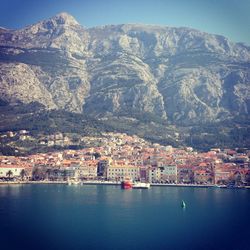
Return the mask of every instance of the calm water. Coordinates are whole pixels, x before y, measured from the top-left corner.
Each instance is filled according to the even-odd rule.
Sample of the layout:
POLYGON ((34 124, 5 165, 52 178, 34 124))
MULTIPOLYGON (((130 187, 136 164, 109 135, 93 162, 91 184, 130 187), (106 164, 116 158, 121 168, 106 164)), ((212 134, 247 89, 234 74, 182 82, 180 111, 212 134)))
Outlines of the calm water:
POLYGON ((0 249, 4 250, 21 249, 59 249, 63 250, 84 249, 124 249, 128 250, 139 249, 179 249, 183 250, 190 249, 230 249, 234 250, 241 249, 250 249, 250 190, 232 190, 204 188, 153 187, 149 190, 122 190, 117 186, 99 186, 93 185, 77 186, 55 185, 31 185, 9 186, 0 186, 0 249), (186 201, 187 207, 184 211, 180 205, 182 199, 186 201))

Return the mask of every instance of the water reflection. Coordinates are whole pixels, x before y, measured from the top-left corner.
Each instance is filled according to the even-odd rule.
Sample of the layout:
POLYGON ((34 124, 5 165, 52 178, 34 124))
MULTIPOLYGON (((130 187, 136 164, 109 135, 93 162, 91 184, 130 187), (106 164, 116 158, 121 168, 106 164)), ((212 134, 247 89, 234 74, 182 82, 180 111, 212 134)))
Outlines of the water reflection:
POLYGON ((2 184, 0 187, 0 197, 11 196, 11 197, 15 197, 19 196, 20 192, 23 187, 23 185, 22 184, 18 185, 20 184, 13 185, 9 185, 5 184, 7 185, 2 184))

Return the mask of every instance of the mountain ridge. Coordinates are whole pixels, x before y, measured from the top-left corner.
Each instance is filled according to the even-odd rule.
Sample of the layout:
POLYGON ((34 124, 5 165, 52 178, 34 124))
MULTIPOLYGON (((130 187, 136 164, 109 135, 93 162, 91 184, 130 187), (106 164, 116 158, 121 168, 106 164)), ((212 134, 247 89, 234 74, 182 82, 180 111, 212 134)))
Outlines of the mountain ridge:
POLYGON ((90 28, 84 28, 70 15, 66 13, 61 13, 51 18, 25 27, 19 30, 0 30, 0 68, 1 78, 0 99, 12 103, 20 102, 24 103, 37 102, 42 104, 48 109, 62 109, 72 112, 84 113, 97 117, 121 116, 137 117, 143 114, 160 119, 166 120, 172 123, 185 125, 201 123, 205 121, 213 122, 227 120, 239 115, 249 115, 250 103, 249 96, 250 72, 250 47, 240 43, 233 43, 223 36, 211 34, 190 28, 135 24, 110 25, 90 28))

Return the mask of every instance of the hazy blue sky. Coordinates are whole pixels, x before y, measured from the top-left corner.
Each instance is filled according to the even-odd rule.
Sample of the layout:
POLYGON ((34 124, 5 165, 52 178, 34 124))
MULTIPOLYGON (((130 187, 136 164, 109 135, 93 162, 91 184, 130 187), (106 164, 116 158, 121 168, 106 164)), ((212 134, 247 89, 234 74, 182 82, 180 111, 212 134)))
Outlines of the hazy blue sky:
POLYGON ((74 16, 81 25, 88 27, 109 24, 134 23, 157 24, 171 26, 183 26, 195 28, 204 31, 224 35, 233 41, 244 42, 250 45, 250 0, 36 0, 0 0, 0 26, 11 28, 20 28, 25 26, 50 17, 60 12, 67 12, 74 16))

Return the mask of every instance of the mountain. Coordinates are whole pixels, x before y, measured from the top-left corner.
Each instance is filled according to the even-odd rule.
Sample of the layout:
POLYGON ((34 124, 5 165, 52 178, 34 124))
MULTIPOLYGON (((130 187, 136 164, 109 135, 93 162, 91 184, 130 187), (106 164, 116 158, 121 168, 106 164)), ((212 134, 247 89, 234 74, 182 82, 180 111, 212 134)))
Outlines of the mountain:
POLYGON ((244 119, 249 116, 250 108, 250 47, 241 43, 233 43, 223 36, 215 35, 184 27, 177 28, 160 26, 129 24, 101 26, 87 29, 83 27, 70 15, 66 13, 61 13, 48 20, 42 21, 19 30, 0 29, 0 100, 11 105, 20 104, 38 103, 48 110, 64 110, 68 112, 82 113, 100 119, 114 119, 121 117, 128 119, 147 120, 160 123, 166 123, 179 126, 194 126, 198 124, 214 124, 231 120, 244 119))

